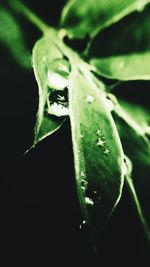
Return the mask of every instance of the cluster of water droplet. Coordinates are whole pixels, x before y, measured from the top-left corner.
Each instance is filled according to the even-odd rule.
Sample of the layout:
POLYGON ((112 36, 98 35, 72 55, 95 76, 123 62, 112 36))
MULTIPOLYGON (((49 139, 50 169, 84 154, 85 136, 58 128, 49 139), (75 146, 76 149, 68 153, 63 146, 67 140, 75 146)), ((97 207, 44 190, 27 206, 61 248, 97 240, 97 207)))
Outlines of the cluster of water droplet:
POLYGON ((94 204, 98 203, 99 200, 100 202, 101 197, 99 193, 96 189, 92 187, 91 189, 88 181, 84 172, 85 171, 81 171, 81 185, 82 193, 84 197, 85 204, 92 207, 94 204))
POLYGON ((102 134, 102 130, 99 129, 98 128, 96 133, 97 135, 97 143, 96 144, 97 146, 102 148, 103 149, 103 153, 106 155, 108 155, 110 152, 111 151, 107 148, 105 138, 102 134))
POLYGON ((48 88, 47 101, 47 112, 49 115, 53 115, 59 117, 68 115, 69 111, 68 110, 68 90, 71 67, 69 61, 65 58, 60 58, 62 59, 57 59, 50 63, 48 67, 47 76, 47 84, 48 88))

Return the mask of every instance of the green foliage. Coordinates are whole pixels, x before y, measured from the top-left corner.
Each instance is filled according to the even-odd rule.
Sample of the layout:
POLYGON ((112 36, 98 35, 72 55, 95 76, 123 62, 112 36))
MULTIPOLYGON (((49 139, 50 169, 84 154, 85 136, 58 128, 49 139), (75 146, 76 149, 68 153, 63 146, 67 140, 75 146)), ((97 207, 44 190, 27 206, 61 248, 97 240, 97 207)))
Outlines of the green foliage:
POLYGON ((0 7, 0 42, 4 44, 11 53, 14 58, 17 62, 17 63, 25 68, 29 68, 28 69, 31 67, 30 58, 30 54, 25 45, 24 38, 23 34, 19 25, 17 21, 11 14, 9 11, 2 7, 0 7))
POLYGON ((85 68, 80 65, 78 70, 74 63, 72 74, 72 81, 69 89, 70 99, 69 98, 70 106, 70 116, 72 132, 73 149, 74 153, 76 177, 77 189, 79 197, 81 208, 83 212, 85 222, 88 223, 91 233, 96 238, 103 228, 106 221, 119 201, 121 194, 124 176, 124 155, 121 146, 116 128, 110 112, 112 102, 106 98, 106 96, 103 92, 92 79, 92 74, 85 68))
POLYGON ((150 67, 149 66, 150 52, 150 40, 149 36, 147 32, 150 28, 150 6, 148 5, 141 13, 135 12, 123 18, 119 22, 100 32, 97 35, 93 40, 90 47, 89 52, 89 57, 91 57, 91 63, 95 65, 99 71, 100 74, 110 78, 121 80, 139 80, 137 79, 149 80, 150 67), (105 40, 109 40, 106 43, 105 40), (126 26, 129 25, 129 27, 126 26))
MULTIPOLYGON (((49 99, 50 95, 55 88, 54 87, 55 84, 49 86, 49 77, 48 75, 52 64, 53 67, 54 62, 59 59, 61 60, 63 56, 63 55, 59 49, 55 44, 55 35, 56 35, 53 31, 49 31, 49 33, 38 41, 35 46, 33 50, 33 65, 34 71, 38 85, 39 93, 39 106, 37 116, 37 120, 35 128, 35 136, 34 145, 38 142, 52 133, 59 128, 62 124, 64 120, 64 118, 58 118, 54 115, 56 114, 51 114, 49 111, 49 99)), ((57 69, 53 69, 53 73, 57 72, 57 69)), ((56 78, 57 80, 57 77, 53 77, 56 78)))
POLYGON ((116 105, 114 110, 117 115, 115 119, 116 124, 118 128, 119 133, 122 143, 125 144, 125 152, 130 158, 134 163, 137 167, 139 165, 150 166, 150 143, 149 139, 150 133, 149 123, 150 119, 150 113, 148 109, 144 107, 119 99, 117 104, 116 105))
MULTIPOLYGON (((150 27, 150 12, 149 1, 144 0, 130 1, 105 0, 101 1, 86 0, 82 1, 69 1, 62 11, 60 26, 66 29, 59 30, 48 27, 23 5, 19 5, 20 12, 24 15, 42 31, 43 35, 36 43, 33 49, 32 60, 35 77, 38 85, 39 97, 39 104, 35 129, 34 145, 60 128, 66 117, 70 117, 75 168, 76 186, 83 218, 83 222, 88 224, 91 239, 95 241, 120 199, 125 178, 138 211, 138 215, 142 223, 148 239, 150 235, 147 227, 144 218, 132 181, 128 169, 127 156, 131 159, 136 167, 136 162, 142 161, 149 166, 150 146, 149 140, 150 132, 149 124, 150 120, 149 110, 132 103, 118 100, 112 95, 107 93, 107 84, 114 79, 118 81, 141 80, 150 80, 149 62, 150 58, 150 40, 147 32, 150 27), (91 38, 87 49, 80 56, 64 43, 63 37, 66 33, 72 38, 82 38, 88 34, 91 38), (83 54, 86 61, 82 59, 83 54)), ((0 21, 2 25, 0 36, 2 42, 9 46, 12 40, 18 44, 18 50, 12 44, 10 50, 16 59, 26 66, 28 55, 24 47, 19 27, 7 11, 0 9, 0 21), (12 33, 9 31, 12 23, 12 33), (6 20, 7 26, 3 25, 6 20)), ((19 2, 16 0, 14 7, 15 10, 19 2)))
POLYGON ((150 2, 147 0, 128 0, 124 1, 120 0, 116 1, 117 0, 86 0, 82 1, 78 0, 70 0, 64 8, 61 19, 61 26, 66 28, 71 37, 84 37, 88 33, 92 37, 98 32, 103 29, 118 21, 123 17, 129 14, 135 10, 141 11, 144 7, 145 4, 150 2))

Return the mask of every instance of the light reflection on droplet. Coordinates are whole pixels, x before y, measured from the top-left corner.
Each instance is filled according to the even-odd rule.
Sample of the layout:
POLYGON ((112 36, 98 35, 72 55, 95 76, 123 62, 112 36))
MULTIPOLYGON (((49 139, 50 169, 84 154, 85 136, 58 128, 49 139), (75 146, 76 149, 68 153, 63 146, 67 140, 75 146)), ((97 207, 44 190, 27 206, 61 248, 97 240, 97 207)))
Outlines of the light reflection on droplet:
POLYGON ((92 199, 88 197, 85 197, 85 204, 92 206, 94 205, 94 203, 92 199))
POLYGON ((95 98, 93 96, 89 95, 86 97, 86 102, 88 102, 90 104, 94 102, 95 98))
POLYGON ((60 104, 54 103, 52 105, 51 104, 49 108, 48 106, 48 110, 47 110, 50 115, 54 115, 58 117, 65 116, 69 115, 69 111, 68 108, 67 108, 60 104))
POLYGON ((53 89, 60 90, 64 89, 64 88, 69 86, 69 76, 71 69, 69 62, 65 59, 64 58, 60 59, 57 59, 52 62, 49 63, 47 74, 47 83, 48 87, 53 89))
POLYGON ((103 147, 105 143, 105 141, 99 138, 96 144, 98 146, 99 146, 103 147))
POLYGON ((107 155, 110 153, 110 150, 106 148, 104 151, 104 154, 107 155))

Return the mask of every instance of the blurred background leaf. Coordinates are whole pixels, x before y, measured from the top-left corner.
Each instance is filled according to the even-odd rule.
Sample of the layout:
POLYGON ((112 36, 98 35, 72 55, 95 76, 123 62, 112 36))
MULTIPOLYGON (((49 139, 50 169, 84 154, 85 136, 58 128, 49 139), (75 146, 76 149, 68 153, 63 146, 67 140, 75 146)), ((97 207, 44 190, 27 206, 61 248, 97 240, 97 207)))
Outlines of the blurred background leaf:
POLYGON ((100 74, 110 78, 122 80, 131 80, 142 79, 146 80, 150 79, 150 68, 149 64, 150 56, 150 35, 148 34, 150 30, 150 7, 148 4, 142 13, 135 12, 127 16, 121 20, 119 22, 100 32, 98 34, 93 40, 89 49, 89 58, 91 59, 91 63, 95 65, 99 71, 100 74))
POLYGON ((25 42, 23 33, 18 21, 15 18, 8 10, 3 7, 0 6, 0 42, 7 47, 8 50, 14 58, 18 64, 27 69, 31 68, 30 55, 30 53, 27 48, 25 42))
POLYGON ((71 37, 79 37, 81 38, 88 34, 92 37, 100 30, 112 24, 117 21, 121 18, 134 11, 135 10, 142 10, 145 4, 149 2, 149 0, 128 0, 124 1, 120 0, 100 0, 102 1, 96 0, 86 0, 82 1, 78 0, 70 0, 66 5, 63 10, 61 20, 61 26, 67 29, 68 32, 71 37))

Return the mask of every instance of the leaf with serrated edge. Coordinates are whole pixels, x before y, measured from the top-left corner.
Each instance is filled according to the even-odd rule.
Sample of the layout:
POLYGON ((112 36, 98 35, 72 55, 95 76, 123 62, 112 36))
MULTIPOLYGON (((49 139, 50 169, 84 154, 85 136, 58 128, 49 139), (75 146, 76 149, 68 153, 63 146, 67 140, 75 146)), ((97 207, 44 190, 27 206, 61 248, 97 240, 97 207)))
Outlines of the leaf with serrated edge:
POLYGON ((75 166, 77 190, 81 207, 83 214, 83 220, 88 224, 92 239, 94 240, 102 230, 109 217, 120 198, 122 189, 124 172, 124 164, 123 160, 124 156, 117 131, 109 109, 106 97, 103 91, 93 82, 91 73, 86 69, 83 70, 83 75, 80 71, 73 69, 71 83, 69 90, 70 116, 71 123, 73 147, 75 166))

